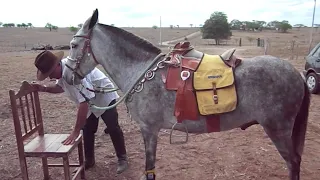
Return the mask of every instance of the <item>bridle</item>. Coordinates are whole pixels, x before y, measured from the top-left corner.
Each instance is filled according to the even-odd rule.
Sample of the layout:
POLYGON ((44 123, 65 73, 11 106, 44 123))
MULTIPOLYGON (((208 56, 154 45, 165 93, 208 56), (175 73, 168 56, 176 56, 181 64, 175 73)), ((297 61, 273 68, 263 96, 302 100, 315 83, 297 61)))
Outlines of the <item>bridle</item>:
POLYGON ((97 65, 99 64, 92 50, 91 45, 91 40, 92 28, 87 35, 76 35, 72 36, 75 38, 76 37, 86 38, 83 48, 81 48, 82 51, 80 55, 75 58, 77 59, 74 59, 69 56, 68 55, 67 59, 76 63, 76 64, 75 68, 70 67, 67 63, 66 66, 66 67, 70 69, 73 73, 75 75, 76 75, 82 79, 85 77, 81 72, 80 69, 80 62, 84 57, 87 50, 87 53, 88 57, 92 55, 94 61, 97 65))

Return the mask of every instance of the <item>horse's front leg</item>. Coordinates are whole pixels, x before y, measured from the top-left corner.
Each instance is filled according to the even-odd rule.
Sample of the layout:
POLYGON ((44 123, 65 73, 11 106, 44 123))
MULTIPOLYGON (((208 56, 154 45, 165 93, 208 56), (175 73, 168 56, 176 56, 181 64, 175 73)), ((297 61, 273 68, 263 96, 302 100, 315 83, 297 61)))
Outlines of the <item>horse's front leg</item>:
POLYGON ((141 178, 141 180, 155 180, 155 164, 156 158, 157 142, 158 134, 160 130, 160 129, 152 127, 148 126, 150 127, 141 128, 142 135, 144 140, 145 148, 146 161, 145 172, 145 176, 144 174, 141 178))

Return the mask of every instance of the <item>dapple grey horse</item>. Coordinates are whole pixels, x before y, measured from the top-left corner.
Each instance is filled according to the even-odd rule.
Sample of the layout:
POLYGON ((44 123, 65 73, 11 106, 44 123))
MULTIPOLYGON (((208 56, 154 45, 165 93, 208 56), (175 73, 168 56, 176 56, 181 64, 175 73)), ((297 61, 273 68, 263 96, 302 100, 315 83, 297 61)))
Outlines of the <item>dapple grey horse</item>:
MULTIPOLYGON (((67 63, 68 68, 64 68, 63 76, 69 84, 80 85, 81 79, 100 63, 122 92, 131 96, 130 101, 125 102, 132 117, 140 126, 145 145, 145 152, 146 160, 145 168, 147 176, 141 178, 155 179, 154 174, 158 133, 162 129, 170 129, 177 121, 173 114, 176 92, 165 90, 160 72, 165 71, 160 62, 164 57, 160 49, 143 39, 120 28, 97 23, 98 17, 98 9, 86 21, 70 42, 71 48, 67 63), (148 79, 143 76, 148 69, 153 69, 153 74, 149 72, 148 79), (133 86, 142 80, 139 87, 133 86)), ((258 56, 256 57, 243 59, 242 64, 235 69, 235 80, 238 99, 236 110, 220 115, 220 131, 225 131, 240 127, 247 124, 260 124, 288 165, 290 180, 300 180, 300 166, 304 145, 310 101, 310 93, 300 73, 288 62, 272 56, 258 56)), ((176 130, 182 131, 186 129, 190 133, 207 133, 205 117, 200 116, 199 121, 187 120, 174 126, 176 130)), ((196 56, 200 53, 195 50, 190 56, 196 56)))

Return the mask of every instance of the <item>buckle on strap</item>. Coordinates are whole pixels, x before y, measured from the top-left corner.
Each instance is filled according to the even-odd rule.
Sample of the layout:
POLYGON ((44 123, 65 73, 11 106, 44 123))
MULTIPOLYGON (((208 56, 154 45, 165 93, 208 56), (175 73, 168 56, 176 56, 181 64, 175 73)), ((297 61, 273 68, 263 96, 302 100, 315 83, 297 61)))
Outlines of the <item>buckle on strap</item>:
POLYGON ((217 93, 216 84, 214 83, 212 83, 213 89, 213 100, 215 104, 218 104, 218 97, 217 93))

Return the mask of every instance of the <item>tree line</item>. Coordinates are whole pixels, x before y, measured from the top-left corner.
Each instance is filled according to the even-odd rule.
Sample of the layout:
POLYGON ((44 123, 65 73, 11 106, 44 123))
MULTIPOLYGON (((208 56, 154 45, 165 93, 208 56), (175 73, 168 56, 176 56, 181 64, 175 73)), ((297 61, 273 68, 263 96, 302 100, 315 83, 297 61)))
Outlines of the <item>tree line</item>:
POLYGON ((247 21, 241 21, 237 19, 233 19, 229 24, 227 15, 223 12, 215 11, 217 12, 212 13, 208 20, 207 19, 202 27, 200 27, 202 34, 202 38, 205 39, 215 39, 217 45, 218 45, 220 40, 223 39, 228 39, 232 34, 231 30, 254 31, 262 31, 267 29, 271 30, 275 30, 282 33, 286 33, 289 29, 292 29, 292 27, 298 27, 296 28, 304 27, 308 27, 302 24, 297 24, 293 26, 289 23, 289 21, 285 20, 280 21, 276 20, 269 22, 257 20, 247 21))
MULTIPOLYGON (((238 30, 261 31, 264 29, 274 29, 279 30, 282 32, 287 32, 287 30, 292 28, 292 26, 287 20, 279 21, 275 20, 267 23, 268 22, 256 20, 248 21, 242 21, 235 19, 230 22, 230 28, 233 30, 238 30)), ((304 27, 304 25, 302 24, 298 24, 294 26, 304 27)))
POLYGON ((32 23, 23 23, 19 24, 11 23, 4 23, 0 22, 0 26, 7 27, 21 27, 26 28, 31 27, 29 28, 33 27, 32 23))

